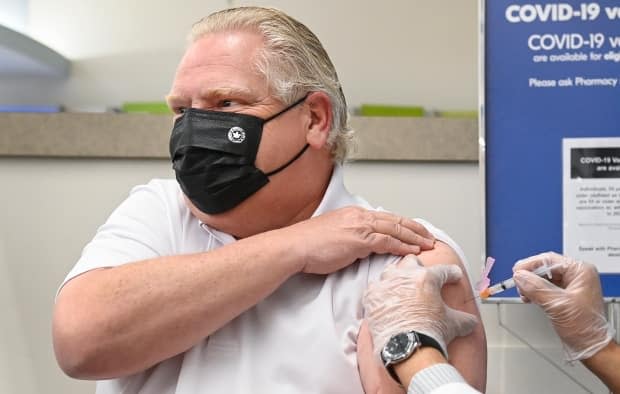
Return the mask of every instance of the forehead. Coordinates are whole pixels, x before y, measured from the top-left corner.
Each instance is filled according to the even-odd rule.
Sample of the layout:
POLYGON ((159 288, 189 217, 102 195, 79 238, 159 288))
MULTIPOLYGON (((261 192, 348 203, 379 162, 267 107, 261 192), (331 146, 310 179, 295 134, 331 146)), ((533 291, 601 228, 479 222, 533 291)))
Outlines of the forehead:
POLYGON ((228 90, 251 91, 262 95, 267 89, 267 82, 264 76, 256 70, 255 63, 259 52, 263 47, 263 40, 259 33, 247 31, 238 31, 236 32, 225 32, 211 33, 197 40, 190 45, 184 55, 178 67, 173 84, 172 91, 175 95, 196 96, 203 92, 228 90))

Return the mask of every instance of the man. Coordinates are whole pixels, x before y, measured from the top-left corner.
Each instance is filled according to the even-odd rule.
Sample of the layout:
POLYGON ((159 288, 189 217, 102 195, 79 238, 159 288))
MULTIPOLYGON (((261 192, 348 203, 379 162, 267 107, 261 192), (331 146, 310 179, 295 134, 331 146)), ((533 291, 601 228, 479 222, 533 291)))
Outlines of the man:
MULTIPOLYGON (((343 189, 341 161, 345 157, 348 135, 346 103, 334 68, 317 38, 303 25, 278 10, 248 7, 220 11, 194 25, 190 44, 178 68, 168 100, 176 116, 169 147, 178 182, 157 180, 134 189, 96 234, 60 290, 54 313, 54 344, 59 365, 72 377, 99 380, 98 393, 133 393, 362 392, 362 385, 381 387, 384 371, 364 358, 356 345, 368 342, 369 334, 362 326, 363 310, 361 300, 364 289, 388 264, 409 253, 421 253, 421 261, 432 264, 441 259, 461 265, 454 250, 441 241, 433 247, 434 237, 416 222, 371 209, 369 204, 343 189)), ((484 385, 484 333, 482 327, 466 341, 453 344, 454 364, 475 384, 484 385)), ((472 294, 466 278, 452 289, 452 301, 472 294)), ((436 230, 437 239, 452 242, 436 230)), ((467 311, 478 313, 474 305, 467 311)))
MULTIPOLYGON (((475 325, 476 317, 447 307, 441 298, 441 290, 444 285, 458 280, 463 273, 455 266, 439 265, 428 268, 421 267, 413 255, 402 260, 397 269, 390 267, 383 273, 379 282, 369 286, 364 298, 368 321, 377 350, 382 351, 394 333, 405 331, 414 331, 431 337, 444 346, 440 349, 422 345, 409 351, 399 362, 387 367, 393 370, 395 379, 407 386, 409 394, 424 394, 477 393, 447 361, 442 350, 454 337, 468 334, 475 325)), ((595 266, 554 253, 548 252, 519 261, 514 267, 514 279, 525 302, 533 302, 540 306, 547 315, 565 347, 567 361, 579 360, 605 383, 612 392, 620 392, 620 347, 613 339, 613 330, 604 315, 603 304, 600 282, 595 266), (553 283, 530 272, 544 264, 552 267, 553 283)))

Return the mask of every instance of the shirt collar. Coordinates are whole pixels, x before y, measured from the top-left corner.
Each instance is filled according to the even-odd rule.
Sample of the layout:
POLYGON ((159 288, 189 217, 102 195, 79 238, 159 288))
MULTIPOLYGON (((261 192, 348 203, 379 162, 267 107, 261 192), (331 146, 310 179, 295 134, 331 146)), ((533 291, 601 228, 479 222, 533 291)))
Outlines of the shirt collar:
POLYGON ((231 235, 227 233, 220 231, 210 227, 209 225, 205 223, 200 220, 198 220, 200 227, 221 243, 223 245, 235 242, 235 238, 231 235))
POLYGON ((335 164, 334 167, 331 178, 325 193, 321 202, 311 217, 315 217, 327 212, 351 205, 358 205, 359 203, 356 198, 356 197, 349 193, 344 184, 343 173, 343 168, 341 164, 335 164))

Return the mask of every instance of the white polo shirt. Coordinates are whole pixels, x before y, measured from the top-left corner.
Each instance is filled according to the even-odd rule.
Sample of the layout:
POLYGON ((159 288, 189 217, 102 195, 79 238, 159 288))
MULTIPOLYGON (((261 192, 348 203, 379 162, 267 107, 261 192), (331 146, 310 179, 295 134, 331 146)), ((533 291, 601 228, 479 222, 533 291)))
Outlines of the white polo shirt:
MULTIPOLYGON (((124 393, 190 394, 257 393, 363 393, 357 366, 356 351, 357 335, 363 315, 361 300, 368 283, 377 279, 385 267, 400 258, 390 255, 372 255, 330 275, 296 274, 272 294, 184 353, 162 362, 146 371, 126 377, 97 382, 97 394, 124 393)), ((130 195, 98 230, 94 238, 84 249, 81 257, 62 284, 85 272, 96 268, 116 266, 131 262, 162 256, 205 252, 236 241, 232 236, 208 227, 193 216, 183 201, 180 189, 175 180, 154 180, 145 185, 135 187, 130 195)), ((342 166, 336 166, 323 199, 313 216, 350 205, 373 209, 365 200, 349 193, 344 187, 342 166)), ((419 220, 440 240, 450 245, 465 263, 462 251, 446 234, 424 221, 419 220)))

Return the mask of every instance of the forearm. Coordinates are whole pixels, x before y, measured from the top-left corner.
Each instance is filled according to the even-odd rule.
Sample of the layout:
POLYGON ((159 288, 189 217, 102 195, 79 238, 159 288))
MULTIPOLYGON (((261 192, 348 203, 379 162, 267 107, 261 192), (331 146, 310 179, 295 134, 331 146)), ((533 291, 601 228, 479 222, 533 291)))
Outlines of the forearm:
POLYGON ((300 263, 283 239, 284 235, 277 230, 249 238, 209 252, 190 255, 163 257, 85 273, 67 283, 60 293, 55 307, 53 331, 55 348, 59 363, 70 376, 88 379, 101 379, 122 376, 138 372, 186 350, 273 292, 284 281, 299 270, 300 263))
POLYGON ((620 393, 620 375, 618 371, 620 367, 620 346, 612 340, 608 345, 593 356, 582 361, 585 366, 605 383, 612 393, 620 393))

